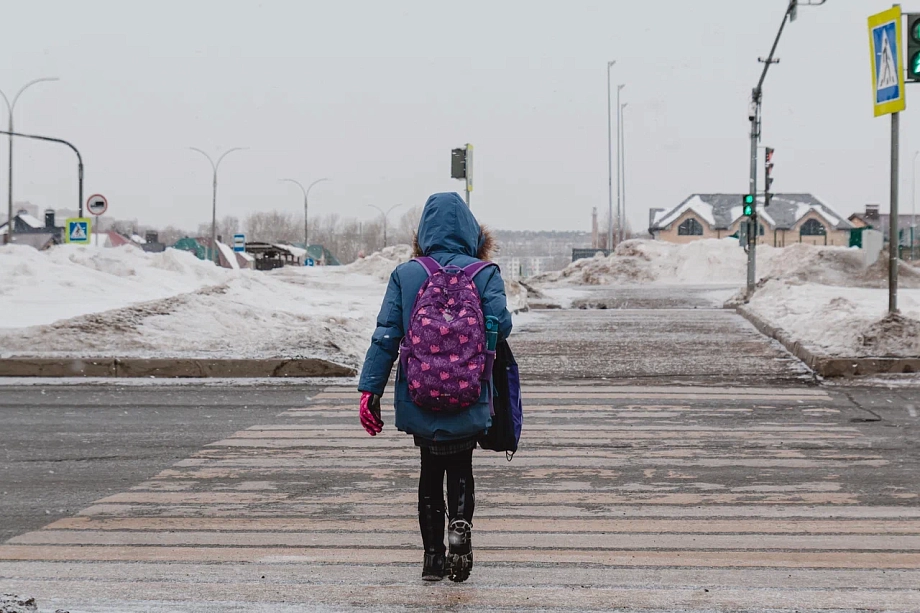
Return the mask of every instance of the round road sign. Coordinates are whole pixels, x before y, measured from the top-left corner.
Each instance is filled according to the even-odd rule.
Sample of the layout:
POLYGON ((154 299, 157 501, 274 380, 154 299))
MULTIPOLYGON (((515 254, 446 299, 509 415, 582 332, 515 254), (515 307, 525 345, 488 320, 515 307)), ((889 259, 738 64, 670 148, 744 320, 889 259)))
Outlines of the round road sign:
POLYGON ((101 215, 106 212, 108 205, 106 198, 100 194, 95 194, 88 198, 86 205, 88 212, 96 216, 101 215))

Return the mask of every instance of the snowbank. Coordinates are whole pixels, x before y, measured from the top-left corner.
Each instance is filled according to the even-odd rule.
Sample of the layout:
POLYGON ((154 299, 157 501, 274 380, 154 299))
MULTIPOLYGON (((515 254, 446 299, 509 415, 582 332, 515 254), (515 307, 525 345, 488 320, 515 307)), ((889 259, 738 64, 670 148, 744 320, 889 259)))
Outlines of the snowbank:
POLYGON ((107 249, 90 246, 63 245, 41 252, 27 246, 7 245, 0 249, 0 328, 16 328, 47 324, 81 315, 123 307, 140 302, 161 299, 198 290, 204 287, 224 284, 233 276, 232 272, 202 261, 184 251, 169 249, 161 253, 147 253, 130 246, 107 249))
MULTIPOLYGON (((661 241, 633 240, 622 242, 609 257, 598 256, 574 262, 561 271, 546 273, 533 278, 532 282, 542 287, 561 286, 625 284, 744 284, 746 280, 747 257, 736 239, 706 239, 684 244, 674 244, 661 241)), ((824 247, 800 244, 782 248, 757 246, 757 271, 759 280, 775 278, 830 285, 870 287, 884 287, 887 282, 887 263, 884 258, 868 269, 864 268, 862 251, 843 247, 824 247)), ((920 272, 905 265, 902 270, 902 279, 908 286, 920 288, 920 272)))
POLYGON ((398 246, 387 247, 364 258, 359 259, 352 263, 342 267, 346 271, 359 274, 370 275, 386 282, 395 268, 399 265, 412 259, 413 248, 408 245, 396 245, 398 246))
MULTIPOLYGON (((0 307, 6 320, 0 330, 0 356, 86 356, 222 358, 319 357, 359 368, 369 343, 390 272, 410 255, 408 247, 394 247, 347 267, 287 267, 269 272, 222 269, 182 251, 170 250, 154 255, 129 247, 113 249, 67 246, 41 252, 27 247, 13 246, 0 249, 0 307)), ((509 283, 509 304, 526 308, 526 289, 509 283)))
POLYGON ((743 282, 745 273, 745 255, 735 239, 708 239, 680 245, 658 241, 632 240, 621 243, 610 257, 598 255, 593 258, 575 261, 564 269, 536 276, 531 281, 538 285, 592 285, 658 283, 730 283, 743 282))
POLYGON ((790 337, 816 353, 833 356, 856 357, 920 357, 920 289, 900 289, 899 294, 900 316, 887 316, 887 289, 835 286, 810 283, 792 283, 782 280, 770 280, 760 287, 747 306, 750 311, 769 324, 785 331, 790 337))

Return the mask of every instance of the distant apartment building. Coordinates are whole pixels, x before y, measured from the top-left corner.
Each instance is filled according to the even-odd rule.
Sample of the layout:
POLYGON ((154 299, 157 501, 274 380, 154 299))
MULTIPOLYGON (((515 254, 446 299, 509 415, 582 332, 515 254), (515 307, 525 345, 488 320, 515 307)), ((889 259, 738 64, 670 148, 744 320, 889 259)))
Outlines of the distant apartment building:
POLYGON ((534 256, 530 257, 502 257, 494 258, 493 261, 501 268, 503 277, 514 280, 525 279, 551 270, 550 266, 554 266, 555 262, 555 258, 551 256, 534 256))

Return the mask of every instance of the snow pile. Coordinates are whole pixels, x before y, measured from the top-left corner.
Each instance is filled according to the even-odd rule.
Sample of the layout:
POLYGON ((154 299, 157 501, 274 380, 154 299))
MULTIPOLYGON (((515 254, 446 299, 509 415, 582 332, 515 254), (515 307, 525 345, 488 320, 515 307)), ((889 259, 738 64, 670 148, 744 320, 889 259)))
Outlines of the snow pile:
MULTIPOLYGON (((47 252, 16 246, 0 250, 0 310, 7 316, 6 327, 0 327, 0 356, 88 357, 99 356, 180 358, 276 358, 319 357, 358 368, 363 360, 386 287, 385 279, 400 258, 408 259, 408 249, 392 248, 358 268, 379 274, 357 274, 352 267, 286 267, 269 272, 221 269, 179 250, 152 255, 133 248, 57 247, 47 252)), ((515 283, 509 288, 509 303, 526 306, 526 291, 515 283)))
POLYGON ((539 275, 532 279, 532 283, 546 285, 592 285, 656 283, 742 283, 745 277, 745 255, 735 239, 706 239, 680 245, 658 241, 634 240, 622 242, 608 258, 598 254, 594 258, 575 261, 563 270, 539 275))
MULTIPOLYGON (((535 277, 530 281, 541 287, 554 286, 631 284, 744 284, 746 280, 747 256, 736 239, 699 239, 686 244, 674 244, 661 241, 633 240, 622 242, 608 258, 598 254, 594 258, 575 261, 561 271, 546 273, 535 277)), ((887 261, 884 257, 867 269, 863 264, 863 253, 857 249, 794 244, 788 247, 757 246, 757 279, 784 279, 792 282, 864 287, 885 287, 887 283, 887 261)), ((920 271, 902 265, 901 278, 906 287, 920 287, 920 271)))
POLYGON ((317 357, 355 366, 359 365, 367 346, 385 286, 373 277, 338 273, 330 268, 286 267, 270 273, 246 270, 235 272, 226 283, 163 299, 136 303, 127 306, 84 315, 52 324, 0 332, 0 353, 7 355, 223 358, 317 357))
POLYGON ((507 300, 507 308, 511 313, 515 313, 527 310, 528 306, 528 290, 519 282, 511 280, 504 280, 507 300))
POLYGON ((396 245, 398 246, 387 247, 380 251, 342 267, 349 272, 373 276, 386 282, 393 271, 398 265, 409 261, 412 257, 413 249, 408 245, 396 245))
POLYGON ((746 308, 767 323, 786 332, 793 339, 819 354, 851 357, 920 356, 920 289, 903 289, 899 291, 900 316, 887 316, 887 291, 883 289, 823 285, 811 283, 791 283, 780 280, 770 280, 757 290, 746 308))
POLYGON ((135 303, 166 298, 210 286, 223 284, 233 277, 233 273, 203 261, 184 251, 169 249, 161 253, 147 253, 129 246, 107 249, 90 246, 63 245, 41 252, 27 246, 7 245, 0 249, 0 328, 17 328, 51 323, 81 315, 127 306, 135 303))

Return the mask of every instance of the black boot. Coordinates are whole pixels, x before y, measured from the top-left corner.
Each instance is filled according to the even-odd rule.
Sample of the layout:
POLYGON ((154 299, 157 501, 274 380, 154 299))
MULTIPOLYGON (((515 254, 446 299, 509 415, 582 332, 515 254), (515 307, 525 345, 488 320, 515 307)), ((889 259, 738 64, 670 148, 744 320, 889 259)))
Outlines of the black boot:
POLYGON ((451 581, 458 582, 464 582, 469 578, 473 565, 473 559, 471 539, 471 523, 462 518, 452 520, 449 525, 448 530, 449 552, 447 558, 448 573, 451 581))
POLYGON ((437 501, 433 505, 430 499, 427 498, 419 501, 419 524, 425 552, 424 557, 422 578, 426 581, 441 581, 446 574, 444 532, 445 510, 443 500, 437 501))

